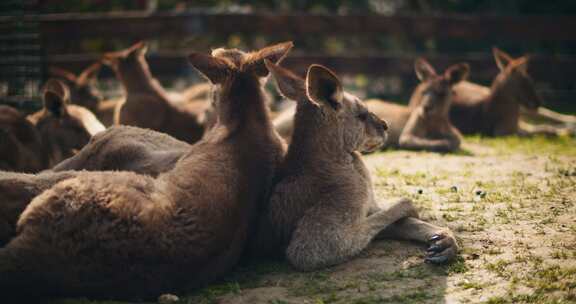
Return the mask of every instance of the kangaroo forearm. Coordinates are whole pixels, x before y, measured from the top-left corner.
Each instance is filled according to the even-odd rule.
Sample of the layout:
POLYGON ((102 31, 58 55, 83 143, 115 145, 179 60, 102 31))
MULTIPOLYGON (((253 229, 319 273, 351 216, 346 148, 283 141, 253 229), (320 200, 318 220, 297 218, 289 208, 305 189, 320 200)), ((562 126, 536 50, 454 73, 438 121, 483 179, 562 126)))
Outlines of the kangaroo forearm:
POLYGON ((543 107, 539 107, 536 111, 521 108, 521 113, 522 117, 534 120, 544 120, 548 122, 559 124, 576 124, 576 116, 563 114, 554 111, 543 107))
POLYGON ((439 140, 431 140, 423 138, 414 137, 410 137, 404 138, 404 137, 400 139, 400 147, 405 149, 418 150, 424 150, 440 152, 449 152, 455 150, 456 146, 459 146, 453 141, 445 139, 439 140))

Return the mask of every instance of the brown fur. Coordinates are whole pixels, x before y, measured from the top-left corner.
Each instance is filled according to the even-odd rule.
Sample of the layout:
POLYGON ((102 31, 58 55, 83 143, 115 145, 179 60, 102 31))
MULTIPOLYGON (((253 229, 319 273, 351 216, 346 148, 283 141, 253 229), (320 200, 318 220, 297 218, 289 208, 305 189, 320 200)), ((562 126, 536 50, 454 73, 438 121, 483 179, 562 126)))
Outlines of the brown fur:
MULTIPOLYGON (((279 89, 286 97, 297 101, 294 133, 286 158, 276 175, 270 201, 260 224, 259 235, 253 246, 257 254, 285 254, 292 265, 301 270, 312 270, 345 262, 363 250, 375 236, 389 226, 392 231, 397 220, 409 217, 417 217, 417 213, 409 200, 401 200, 381 208, 376 204, 369 173, 358 152, 368 152, 379 148, 385 141, 386 123, 368 111, 359 99, 343 91, 339 79, 329 70, 316 64, 310 67, 305 81, 286 70, 271 64, 270 69, 277 80, 279 89)), ((412 229, 419 239, 426 241, 436 233, 441 233, 442 246, 438 245, 428 257, 431 262, 443 262, 456 256, 457 244, 449 231, 412 218, 409 223, 417 223, 412 229)), ((398 237, 409 235, 405 233, 398 237)))
POLYGON ((452 152, 459 148, 461 141, 461 135, 451 124, 448 115, 452 97, 452 86, 467 77, 469 69, 467 65, 461 64, 449 67, 444 74, 438 75, 429 63, 423 59, 418 59, 415 64, 416 73, 422 83, 418 85, 413 94, 409 103, 419 105, 412 108, 392 103, 376 100, 368 100, 366 106, 379 117, 389 122, 390 126, 389 138, 385 146, 395 146, 406 149, 423 150, 442 152, 452 152))
POLYGON ((87 172, 78 177, 65 180, 36 197, 23 213, 18 223, 18 235, 5 247, 0 250, 0 290, 4 298, 15 292, 19 296, 40 293, 118 298, 150 298, 166 292, 172 292, 195 287, 219 277, 237 263, 244 247, 251 222, 271 182, 273 172, 283 156, 282 142, 271 126, 267 108, 262 97, 260 78, 266 76, 267 70, 263 62, 265 58, 275 61, 281 60, 291 47, 291 42, 266 48, 256 52, 247 54, 237 50, 215 50, 212 55, 192 54, 189 59, 193 66, 210 79, 218 89, 215 102, 217 117, 215 126, 179 160, 173 169, 155 178, 126 172, 87 172))
POLYGON ((51 79, 46 84, 44 88, 44 109, 31 115, 26 118, 16 110, 5 106, 0 107, 0 124, 2 128, 0 135, 0 142, 2 146, 0 162, 2 170, 22 172, 37 172, 51 167, 62 160, 71 156, 88 142, 91 136, 104 130, 103 126, 89 110, 76 105, 69 105, 69 93, 66 85, 59 81, 51 79))
POLYGON ((104 55, 103 61, 114 69, 117 77, 122 83, 126 92, 126 99, 117 105, 115 119, 115 124, 129 125, 156 130, 171 135, 177 139, 192 143, 198 141, 205 132, 206 112, 211 105, 207 102, 188 102, 172 100, 162 86, 152 75, 145 58, 145 54, 147 49, 145 43, 140 42, 125 50, 104 55))
POLYGON ((75 155, 55 166, 52 171, 57 172, 71 170, 106 171, 112 170, 127 171, 154 176, 171 170, 179 159, 189 150, 190 144, 175 139, 165 134, 150 130, 127 126, 114 126, 94 136, 88 144, 75 155))
POLYGON ((71 178, 82 173, 74 172, 61 172, 57 173, 47 172, 43 172, 35 175, 31 174, 4 172, 0 171, 0 246, 4 246, 7 242, 15 236, 16 230, 16 223, 21 214, 32 199, 59 182, 65 179, 71 178))
POLYGON ((22 172, 37 172, 46 168, 47 160, 42 152, 42 140, 35 127, 26 118, 26 117, 17 110, 8 106, 0 105, 0 170, 22 172))
POLYGON ((43 153, 47 159, 45 164, 45 168, 50 168, 65 159, 72 156, 86 144, 92 136, 106 129, 89 110, 81 106, 69 104, 70 100, 70 96, 67 86, 58 80, 50 79, 45 85, 43 94, 44 104, 44 109, 35 113, 30 115, 28 119, 36 128, 39 133, 42 140, 42 150, 36 153, 43 153))
MULTIPOLYGON (((515 134, 519 133, 518 123, 521 105, 528 109, 535 110, 543 103, 535 90, 533 81, 527 73, 528 58, 526 56, 515 59, 495 47, 493 53, 500 71, 494 80, 489 91, 483 90, 477 86, 464 83, 454 88, 455 92, 450 113, 450 120, 462 133, 467 134, 478 133, 489 136, 499 136, 515 134)), ((411 103, 412 107, 418 103, 411 103)))

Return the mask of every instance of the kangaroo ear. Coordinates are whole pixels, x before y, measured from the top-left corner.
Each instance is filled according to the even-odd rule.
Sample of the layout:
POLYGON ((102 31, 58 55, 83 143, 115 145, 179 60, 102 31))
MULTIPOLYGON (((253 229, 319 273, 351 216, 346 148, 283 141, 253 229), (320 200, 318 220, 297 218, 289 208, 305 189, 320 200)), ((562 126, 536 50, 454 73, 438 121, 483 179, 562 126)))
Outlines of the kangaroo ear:
POLYGON ((500 70, 504 70, 513 60, 513 59, 510 55, 496 47, 492 48, 494 58, 497 65, 500 70))
POLYGON ((60 117, 67 115, 66 106, 69 101, 69 97, 70 95, 68 87, 62 82, 58 80, 54 79, 49 79, 46 83, 43 90, 43 94, 44 108, 55 116, 60 117))
POLYGON ((224 59, 204 54, 193 52, 188 56, 188 60, 194 68, 214 84, 220 84, 224 82, 228 75, 231 70, 229 63, 224 59))
POLYGON ((148 46, 146 42, 144 41, 140 41, 138 42, 129 48, 130 51, 140 56, 145 56, 148 50, 148 46))
POLYGON ((77 79, 77 84, 80 85, 86 85, 90 82, 92 82, 96 80, 99 72, 101 70, 102 64, 103 63, 97 62, 88 67, 83 71, 82 72, 77 79))
POLYGON ((327 105, 336 110, 340 109, 342 105, 343 95, 343 88, 340 80, 331 70, 321 65, 314 64, 309 67, 306 78, 306 90, 308 98, 313 102, 323 105, 327 105))
POLYGON ((528 73, 528 64, 530 60, 530 56, 529 55, 525 55, 513 61, 514 68, 526 74, 528 73))
POLYGON ((467 79, 469 75, 470 69, 469 65, 466 63, 458 63, 460 64, 453 65, 446 70, 444 74, 445 77, 451 85, 453 85, 459 82, 467 79))
POLYGON ((291 71, 271 62, 267 58, 264 61, 267 68, 271 73, 276 80, 277 88, 281 95, 289 99, 297 101, 308 100, 306 93, 305 87, 305 83, 304 79, 296 75, 291 71))
POLYGON ((119 61, 119 57, 117 56, 115 52, 109 52, 103 54, 100 60, 101 63, 109 67, 113 68, 117 66, 119 61))
POLYGON ((250 71, 255 73, 259 77, 266 77, 269 72, 265 65, 264 60, 268 60, 273 63, 279 64, 292 48, 294 44, 291 42, 286 42, 278 44, 272 46, 266 47, 260 50, 249 54, 242 67, 242 71, 250 71))
POLYGON ((415 62, 414 68, 417 76, 419 80, 423 82, 424 81, 428 80, 435 76, 437 76, 437 74, 435 70, 428 61, 423 58, 418 58, 415 62))

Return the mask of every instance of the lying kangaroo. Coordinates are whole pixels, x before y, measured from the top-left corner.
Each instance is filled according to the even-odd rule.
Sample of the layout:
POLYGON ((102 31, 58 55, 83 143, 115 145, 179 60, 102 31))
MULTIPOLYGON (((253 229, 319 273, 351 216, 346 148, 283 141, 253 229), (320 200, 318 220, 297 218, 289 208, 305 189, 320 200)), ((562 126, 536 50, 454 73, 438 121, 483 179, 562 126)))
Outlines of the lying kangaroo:
POLYGON ((42 142, 42 151, 36 151, 46 156, 46 161, 43 168, 50 168, 61 161, 73 155, 86 144, 87 144, 92 136, 106 129, 99 121, 92 112, 85 108, 77 105, 70 104, 70 95, 68 87, 64 83, 50 78, 44 86, 43 93, 44 109, 28 116, 29 121, 35 126, 40 135, 42 142))
POLYGON ((0 170, 23 172, 37 172, 45 168, 46 160, 45 156, 42 152, 42 140, 33 124, 25 118, 27 117, 14 108, 0 104, 0 170))
POLYGON ((26 118, 15 109, 5 106, 0 106, 0 144, 2 148, 0 152, 1 157, 0 163, 3 170, 22 172, 36 172, 49 168, 72 155, 87 143, 92 135, 104 130, 104 127, 92 113, 83 107, 69 104, 70 96, 67 86, 58 80, 51 79, 45 85, 43 91, 44 109, 26 117, 26 118))
POLYGON ((397 104, 375 100, 370 100, 366 102, 367 107, 379 117, 387 121, 390 125, 390 132, 386 146, 397 146, 404 149, 425 150, 441 152, 451 152, 460 148, 461 136, 457 129, 450 122, 448 114, 452 98, 452 87, 459 82, 467 78, 469 71, 468 64, 459 64, 451 66, 443 74, 438 75, 432 66, 424 59, 418 59, 415 63, 415 70, 418 77, 421 82, 414 91, 410 103, 417 105, 411 108, 397 104))
POLYGON ((220 49, 214 50, 212 56, 196 53, 189 55, 189 61, 216 86, 215 106, 217 119, 214 127, 180 159, 173 169, 155 178, 128 172, 79 172, 77 177, 64 180, 35 198, 22 214, 18 222, 18 235, 0 250, 0 291, 5 297, 35 294, 70 295, 117 298, 152 298, 161 293, 178 291, 199 286, 221 276, 236 264, 245 246, 248 230, 266 191, 270 186, 273 173, 284 154, 282 141, 272 128, 262 93, 261 79, 268 75, 263 59, 279 62, 292 47, 292 43, 283 43, 251 53, 220 49))
POLYGON ((116 109, 115 118, 115 124, 129 125, 156 130, 171 135, 177 139, 192 143, 198 141, 205 132, 206 112, 210 107, 210 102, 186 102, 186 100, 172 100, 159 82, 152 76, 145 57, 147 48, 145 42, 140 42, 125 50, 103 54, 103 62, 113 68, 117 77, 121 81, 126 93, 125 101, 119 103, 116 109))
POLYGON ((493 82, 491 88, 468 82, 463 82, 454 87, 455 95, 453 105, 454 116, 464 113, 468 116, 473 115, 474 106, 478 104, 484 104, 485 116, 491 117, 494 132, 485 131, 490 127, 485 125, 484 131, 476 131, 488 135, 506 135, 518 133, 523 134, 561 134, 562 130, 576 125, 576 117, 557 113, 541 106, 542 102, 535 90, 534 82, 527 73, 528 56, 514 58, 498 48, 493 48, 493 54, 500 72, 493 82), (548 123, 543 125, 533 125, 526 122, 525 119, 539 120, 548 123), (498 114, 491 114, 498 111, 498 114))
MULTIPOLYGON (((489 136, 499 136, 515 134, 519 133, 519 120, 520 104, 534 112, 542 103, 540 98, 536 93, 533 81, 527 73, 528 57, 514 59, 495 47, 493 53, 500 72, 493 82, 490 90, 485 90, 480 86, 472 84, 466 82, 454 87, 455 94, 450 113, 450 120, 462 133, 467 134, 478 133, 489 136)), ((419 105, 420 100, 411 100, 410 107, 419 105)))
POLYGON ((117 101, 115 100, 103 100, 103 96, 96 86, 97 76, 101 68, 102 64, 98 62, 89 66, 85 69, 77 76, 73 73, 64 69, 55 67, 50 68, 50 72, 52 76, 64 81, 70 90, 71 100, 76 104, 86 108, 96 115, 99 120, 106 126, 113 125, 114 111, 117 101))
POLYGON ((345 262, 363 250, 380 233, 386 236, 427 242, 431 243, 426 259, 434 263, 445 262, 455 257, 458 247, 456 240, 448 229, 437 227, 417 219, 417 212, 409 200, 403 199, 386 206, 378 206, 375 200, 370 176, 359 152, 369 152, 378 149, 385 141, 387 127, 385 122, 369 111, 358 98, 343 91, 341 83, 335 74, 323 66, 313 65, 309 68, 305 80, 276 65, 267 64, 277 81, 278 88, 286 97, 297 101, 294 134, 285 159, 277 172, 270 200, 258 230, 260 234, 254 245, 259 254, 284 253, 292 265, 298 269, 308 271, 345 262))
POLYGON ((141 174, 150 175, 154 177, 173 168, 176 163, 190 149, 190 144, 175 139, 165 134, 151 130, 127 126, 114 126, 98 134, 75 155, 63 161, 52 168, 52 172, 58 172, 72 170, 105 171, 113 170, 120 171, 129 171, 141 174))

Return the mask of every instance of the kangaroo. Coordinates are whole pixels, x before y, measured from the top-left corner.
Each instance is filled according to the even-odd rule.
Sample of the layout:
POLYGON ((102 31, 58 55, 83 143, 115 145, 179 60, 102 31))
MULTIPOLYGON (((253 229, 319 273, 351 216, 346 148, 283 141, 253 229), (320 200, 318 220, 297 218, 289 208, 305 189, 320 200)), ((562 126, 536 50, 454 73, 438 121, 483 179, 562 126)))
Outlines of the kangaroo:
POLYGON ((560 134, 563 129, 576 125, 576 117, 569 115, 564 115, 542 107, 542 102, 535 90, 534 83, 527 71, 527 66, 529 62, 529 57, 525 56, 518 58, 514 58, 505 52, 497 48, 493 48, 493 54, 500 72, 493 82, 491 88, 468 82, 462 82, 454 87, 455 96, 453 103, 454 114, 451 113, 451 117, 463 113, 463 115, 473 115, 474 105, 484 104, 484 116, 494 117, 492 123, 496 132, 476 131, 487 135, 506 135, 518 133, 526 135, 539 133, 548 134, 560 134), (544 122, 562 127, 555 127, 551 125, 532 125, 526 122, 525 119, 539 120, 544 122), (498 115, 488 113, 491 111, 501 111, 498 115))
POLYGON ((108 126, 113 125, 114 110, 116 106, 117 100, 104 100, 102 94, 96 87, 97 77, 102 65, 100 62, 96 62, 85 69, 77 76, 73 73, 64 69, 56 67, 50 67, 50 73, 52 76, 61 80, 69 87, 71 99, 75 104, 85 107, 96 115, 103 125, 108 126))
POLYGON ((270 184, 274 171, 284 155, 282 140, 273 129, 264 100, 260 81, 269 74, 263 59, 279 62, 292 47, 292 43, 282 43, 247 54, 238 50, 215 49, 210 56, 193 52, 188 58, 192 65, 215 85, 215 99, 216 123, 201 141, 192 146, 171 170, 154 178, 129 172, 82 172, 76 177, 64 180, 36 197, 24 211, 17 224, 18 235, 0 250, 0 291, 5 295, 40 294, 135 299, 153 298, 161 293, 182 291, 199 286, 221 276, 236 264, 244 248, 251 224, 270 184))
POLYGON ((51 79, 44 85, 43 93, 44 109, 26 117, 14 109, 7 106, 0 106, 0 123, 2 127, 0 133, 1 156, 0 165, 3 170, 33 173, 49 168, 66 158, 70 157, 87 143, 92 135, 104 130, 103 126, 91 112, 83 107, 75 105, 69 105, 70 95, 67 86, 58 80, 51 79))
POLYGON ((46 161, 45 154, 41 153, 42 149, 42 140, 38 132, 32 123, 26 119, 26 116, 10 106, 0 105, 0 170, 23 172, 37 172, 45 168, 46 161))
POLYGON ((43 93, 44 109, 28 116, 28 120, 35 126, 40 135, 43 147, 41 151, 37 151, 37 153, 44 153, 47 158, 43 168, 50 168, 61 161, 73 155, 86 144, 87 144, 92 136, 106 129, 99 121, 92 112, 85 108, 77 105, 70 104, 70 93, 68 87, 63 83, 54 79, 49 79, 44 86, 43 93))
POLYGON ((154 177, 173 168, 176 163, 189 149, 191 145, 173 138, 165 134, 151 130, 127 126, 114 126, 94 136, 90 142, 76 154, 53 167, 50 171, 57 172, 73 170, 106 171, 112 170, 121 171, 129 171, 154 177))
POLYGON ((418 219, 417 211, 409 200, 402 199, 386 206, 379 206, 375 201, 370 175, 362 160, 360 152, 370 152, 379 148, 385 141, 387 124, 370 112, 357 97, 344 92, 340 81, 332 71, 320 65, 311 65, 304 80, 285 69, 269 63, 268 67, 275 77, 279 91, 288 98, 297 101, 294 134, 285 159, 277 172, 270 200, 260 223, 259 234, 254 245, 258 254, 274 255, 283 254, 296 269, 308 271, 343 263, 361 252, 378 234, 433 243, 426 259, 434 263, 445 262, 455 257, 458 246, 449 230, 428 224, 418 219), (398 233, 398 229, 408 226, 411 230, 398 233))
MULTIPOLYGON (((464 134, 471 134, 478 133, 489 136, 501 136, 519 133, 518 122, 519 118, 520 104, 531 110, 537 109, 542 103, 534 88, 533 81, 527 73, 527 67, 528 57, 514 59, 495 47, 493 53, 500 72, 493 82, 490 91, 483 90, 480 86, 472 85, 465 83, 459 88, 455 87, 454 101, 450 110, 450 122, 464 134)), ((410 101, 411 108, 417 106, 421 100, 410 101)))
POLYGON ((448 114, 452 98, 452 87, 459 82, 467 78, 469 71, 469 66, 463 63, 451 66, 443 74, 438 75, 432 66, 425 60, 421 58, 415 61, 416 75, 421 82, 414 91, 410 103, 418 106, 409 107, 378 100, 370 100, 366 102, 367 107, 379 117, 389 122, 390 126, 389 138, 385 146, 396 146, 403 149, 424 150, 440 152, 452 152, 460 148, 461 138, 460 132, 450 123, 448 114))
POLYGON ((144 42, 140 42, 125 50, 103 54, 103 62, 112 67, 117 77, 121 81, 126 93, 126 99, 118 104, 115 114, 115 124, 129 125, 156 130, 171 135, 177 139, 192 143, 197 142, 205 132, 206 112, 211 104, 207 102, 186 102, 182 100, 172 100, 159 82, 152 75, 145 57, 147 47, 144 42))

